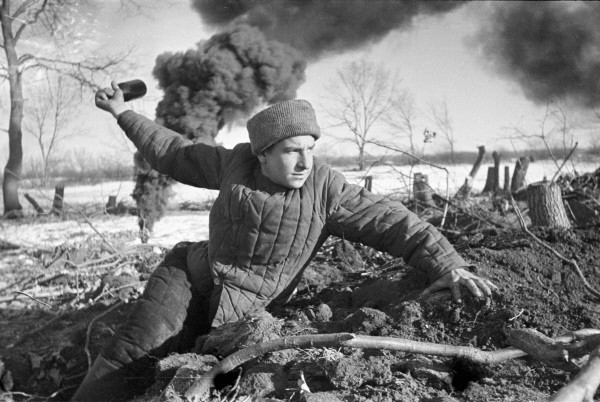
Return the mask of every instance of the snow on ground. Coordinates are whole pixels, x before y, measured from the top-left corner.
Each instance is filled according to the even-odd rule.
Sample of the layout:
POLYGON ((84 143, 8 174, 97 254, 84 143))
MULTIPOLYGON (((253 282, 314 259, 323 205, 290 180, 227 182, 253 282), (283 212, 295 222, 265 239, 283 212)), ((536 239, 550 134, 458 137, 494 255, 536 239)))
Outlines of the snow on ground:
MULTIPOLYGON (((66 186, 64 197, 67 211, 76 212, 69 215, 76 218, 60 221, 48 218, 28 219, 23 222, 0 221, 0 239, 25 246, 49 248, 64 244, 75 244, 93 237, 100 239, 96 231, 102 234, 123 234, 122 238, 130 238, 130 244, 139 244, 137 220, 136 216, 112 216, 101 213, 110 195, 116 196, 117 200, 131 206, 136 205, 131 197, 134 186, 133 180, 125 182, 110 182, 94 185, 66 186)), ((208 211, 182 211, 180 207, 185 204, 199 206, 216 199, 217 191, 199 189, 177 183, 173 188, 173 195, 170 201, 168 214, 156 224, 150 243, 170 248, 179 241, 195 241, 208 239, 208 211)), ((443 170, 430 166, 422 165, 411 168, 410 166, 377 166, 364 171, 343 171, 349 182, 363 186, 365 176, 373 176, 372 192, 385 195, 392 194, 404 197, 409 189, 409 178, 418 172, 428 175, 430 185, 439 193, 453 195, 462 184, 471 169, 471 164, 448 166, 449 175, 443 170)), ((546 178, 551 179, 557 167, 550 161, 536 161, 530 165, 527 178, 530 183, 546 178)), ((22 189, 23 193, 27 192, 35 198, 46 211, 50 209, 54 188, 46 189, 22 189)), ((480 191, 484 187, 488 165, 483 165, 473 185, 474 191, 480 191)), ((591 163, 575 162, 574 166, 579 173, 591 172, 600 167, 600 162, 591 163)), ((22 203, 28 216, 34 216, 33 208, 23 198, 22 203)), ((562 172, 573 172, 573 164, 568 162, 562 172)), ((511 175, 515 163, 510 161, 511 175)))

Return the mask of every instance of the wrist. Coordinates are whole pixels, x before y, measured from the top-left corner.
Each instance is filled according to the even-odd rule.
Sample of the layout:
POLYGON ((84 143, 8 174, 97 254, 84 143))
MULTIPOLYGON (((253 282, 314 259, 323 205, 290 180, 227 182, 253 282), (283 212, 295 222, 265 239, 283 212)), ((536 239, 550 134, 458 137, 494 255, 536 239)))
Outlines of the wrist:
POLYGON ((112 115, 116 118, 114 119, 118 119, 119 115, 125 112, 126 111, 130 110, 128 106, 123 105, 118 107, 117 107, 112 110, 112 115))

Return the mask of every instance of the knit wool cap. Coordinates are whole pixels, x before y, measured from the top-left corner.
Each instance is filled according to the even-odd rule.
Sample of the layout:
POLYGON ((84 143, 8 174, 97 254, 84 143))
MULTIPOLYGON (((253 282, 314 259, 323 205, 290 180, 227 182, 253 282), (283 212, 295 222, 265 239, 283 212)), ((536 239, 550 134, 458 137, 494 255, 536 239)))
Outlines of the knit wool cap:
POLYGON ((316 141, 320 136, 320 129, 317 123, 314 110, 309 102, 305 100, 288 100, 276 104, 258 113, 247 121, 247 125, 252 151, 255 155, 259 155, 268 147, 284 139, 296 136, 305 135, 312 135, 316 141))

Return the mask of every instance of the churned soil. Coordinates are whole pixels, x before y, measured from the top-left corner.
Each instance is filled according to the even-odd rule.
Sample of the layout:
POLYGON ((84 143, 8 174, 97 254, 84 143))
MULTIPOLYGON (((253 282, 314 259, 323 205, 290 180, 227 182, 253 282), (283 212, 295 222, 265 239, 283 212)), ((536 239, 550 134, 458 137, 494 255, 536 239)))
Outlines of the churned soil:
MULTIPOLYGON (((494 282, 499 290, 489 299, 477 299, 464 291, 462 304, 455 303, 448 291, 425 297, 418 297, 428 283, 426 275, 387 255, 364 246, 335 239, 329 240, 308 268, 297 293, 292 300, 250 320, 223 328, 199 341, 195 354, 171 356, 158 364, 159 380, 140 400, 157 400, 166 386, 185 389, 192 365, 202 372, 210 367, 233 347, 245 346, 285 336, 347 332, 365 335, 391 337, 492 350, 508 347, 506 332, 507 328, 532 328, 552 338, 583 328, 600 329, 600 303, 588 291, 574 269, 519 229, 491 230, 471 236, 461 236, 454 240, 456 249, 473 266, 473 272, 494 282), (238 338, 232 347, 232 335, 241 330, 247 336, 238 338), (169 383, 175 371, 183 384, 169 383)), ((256 400, 355 401, 543 401, 568 382, 572 375, 527 357, 486 365, 475 364, 463 359, 433 357, 414 353, 345 348, 316 348, 275 352, 251 360, 218 384, 221 399, 256 400)), ((2 309, 0 343, 0 375, 5 386, 16 392, 0 399, 31 400, 37 395, 56 400, 69 399, 87 367, 86 343, 93 358, 128 312, 131 303, 124 303, 102 316, 110 306, 98 303, 87 307, 65 312, 54 312, 42 307, 23 310, 2 309)), ((533 230, 535 235, 565 257, 576 261, 591 287, 600 290, 600 227, 568 230, 533 230)))

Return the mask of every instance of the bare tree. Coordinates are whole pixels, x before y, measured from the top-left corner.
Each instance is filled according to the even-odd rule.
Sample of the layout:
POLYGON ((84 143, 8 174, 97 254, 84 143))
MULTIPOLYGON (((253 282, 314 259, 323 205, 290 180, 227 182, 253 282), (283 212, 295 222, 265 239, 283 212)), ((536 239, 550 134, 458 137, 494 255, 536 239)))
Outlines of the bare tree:
POLYGON ((26 114, 24 125, 25 132, 31 134, 36 140, 41 156, 41 185, 46 186, 51 169, 57 162, 57 153, 59 144, 69 136, 68 127, 73 124, 74 118, 80 108, 80 103, 73 88, 64 76, 53 74, 46 74, 42 87, 34 90, 31 99, 25 108, 26 114))
POLYGON ((336 78, 327 85, 333 105, 328 112, 334 122, 334 126, 346 127, 352 134, 351 140, 356 146, 358 150, 358 168, 362 171, 365 167, 365 149, 375 128, 379 124, 383 124, 394 108, 394 101, 400 91, 397 79, 391 72, 380 66, 363 59, 358 61, 351 62, 337 71, 336 78))
POLYGON ((4 51, 5 60, 0 62, 0 78, 8 81, 10 100, 10 112, 8 126, 9 148, 9 157, 4 170, 3 187, 4 214, 8 217, 17 217, 22 215, 22 208, 18 196, 18 190, 21 177, 23 156, 22 139, 22 128, 24 109, 23 84, 25 74, 32 71, 53 71, 78 82, 82 90, 86 88, 96 89, 97 76, 107 74, 125 61, 130 52, 114 55, 106 55, 95 49, 90 52, 85 52, 81 37, 91 25, 79 11, 90 11, 82 8, 98 6, 89 0, 4 0, 0 6, 0 22, 2 33, 0 45, 4 51))
POLYGON ((422 156, 424 152, 425 143, 420 137, 420 131, 417 127, 417 122, 420 116, 420 113, 416 106, 414 98, 408 90, 404 90, 397 95, 393 100, 393 111, 387 121, 391 128, 397 132, 400 138, 404 138, 408 140, 409 147, 408 152, 413 155, 422 156))
POLYGON ((455 148, 456 140, 447 100, 446 98, 438 103, 430 103, 430 119, 436 127, 438 131, 447 143, 449 147, 451 162, 455 164, 455 148))

